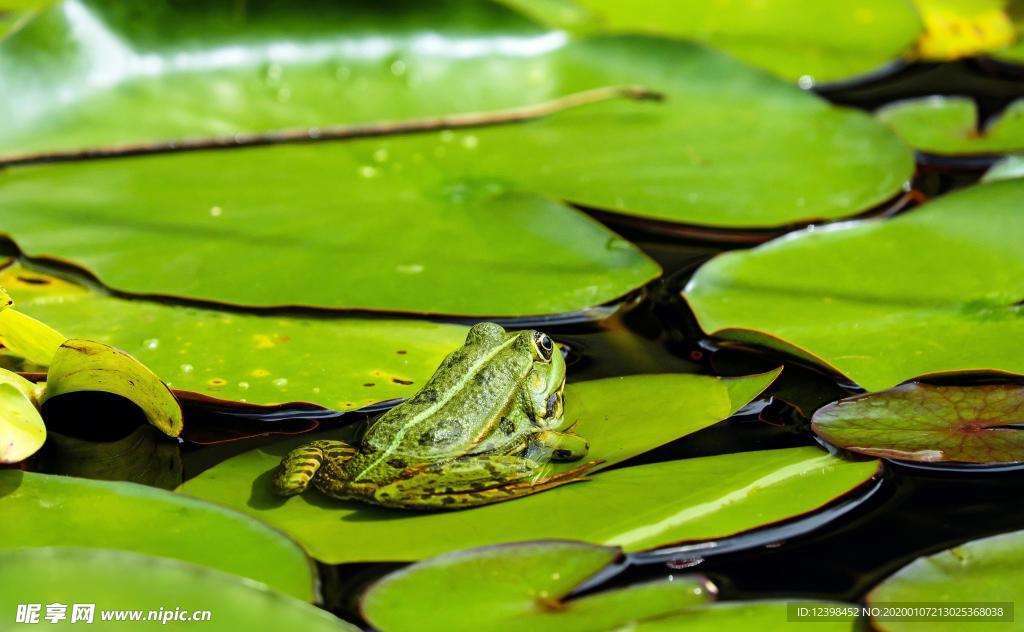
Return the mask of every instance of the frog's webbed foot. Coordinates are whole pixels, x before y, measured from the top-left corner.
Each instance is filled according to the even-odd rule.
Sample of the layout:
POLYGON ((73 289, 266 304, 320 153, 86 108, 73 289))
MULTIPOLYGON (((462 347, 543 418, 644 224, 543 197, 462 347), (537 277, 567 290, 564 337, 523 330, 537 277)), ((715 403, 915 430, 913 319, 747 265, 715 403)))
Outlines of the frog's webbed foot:
POLYGON ((305 491, 323 462, 328 459, 342 462, 351 458, 356 452, 355 448, 341 441, 333 440, 318 440, 293 450, 284 457, 274 477, 274 491, 280 495, 288 496, 301 493, 305 491))
POLYGON ((602 461, 592 461, 569 470, 544 476, 542 466, 535 461, 523 457, 502 455, 464 457, 453 461, 425 466, 411 475, 381 488, 375 494, 376 503, 387 506, 420 509, 453 509, 491 504, 539 492, 564 484, 585 480, 585 474, 602 461))
POLYGON ((532 434, 532 448, 554 461, 577 461, 586 456, 589 450, 589 442, 581 436, 571 433, 546 430, 532 434))

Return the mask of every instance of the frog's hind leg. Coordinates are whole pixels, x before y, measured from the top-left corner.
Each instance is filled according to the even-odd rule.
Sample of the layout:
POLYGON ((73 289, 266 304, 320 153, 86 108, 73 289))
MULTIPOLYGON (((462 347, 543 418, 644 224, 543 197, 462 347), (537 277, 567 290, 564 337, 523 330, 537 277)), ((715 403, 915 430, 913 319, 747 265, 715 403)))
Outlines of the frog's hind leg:
POLYGON ((381 488, 375 494, 375 501, 384 506, 419 509, 453 509, 491 504, 539 492, 564 484, 585 480, 585 474, 601 461, 592 461, 566 471, 544 475, 542 466, 533 460, 517 456, 501 455, 465 457, 449 462, 425 466, 408 476, 381 488))
POLYGON ((318 470, 325 460, 334 460, 339 464, 351 458, 356 454, 355 448, 341 441, 333 440, 318 440, 293 450, 284 457, 274 477, 274 487, 277 494, 287 496, 301 493, 306 490, 318 470))

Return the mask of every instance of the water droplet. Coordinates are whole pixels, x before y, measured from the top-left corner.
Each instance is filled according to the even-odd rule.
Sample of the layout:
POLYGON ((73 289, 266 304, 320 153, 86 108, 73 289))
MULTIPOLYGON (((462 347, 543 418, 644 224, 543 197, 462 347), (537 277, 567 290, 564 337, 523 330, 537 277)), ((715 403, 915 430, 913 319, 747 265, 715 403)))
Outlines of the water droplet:
POLYGON ((551 574, 551 579, 554 581, 556 581, 560 579, 560 573, 556 572, 551 574))
POLYGON ((181 373, 190 374, 194 371, 194 366, 190 364, 186 363, 180 366, 181 373))
POLYGON ((440 133, 440 138, 442 142, 449 143, 455 138, 455 133, 451 130, 445 130, 440 133))
POLYGON ((360 167, 359 172, 359 176, 365 178, 371 178, 377 176, 377 168, 367 165, 360 167))
POLYGON ((396 271, 403 274, 418 274, 423 272, 424 268, 422 264, 415 263, 413 264, 401 264, 396 267, 396 271))
POLYGON ((288 384, 287 378, 278 378, 274 380, 273 379, 272 383, 276 388, 282 389, 286 388, 288 384))
POLYGON ((398 59, 393 61, 390 65, 390 71, 394 76, 399 77, 403 76, 407 70, 407 66, 406 62, 400 59, 398 59))
POLYGON ((213 217, 218 217, 222 216, 223 212, 222 207, 218 206, 214 206, 209 209, 209 214, 213 217))
POLYGON ((159 340, 155 338, 151 338, 153 339, 148 339, 143 342, 144 347, 151 350, 157 349, 159 345, 159 340))
POLYGON ((238 388, 242 390, 246 390, 250 388, 250 384, 247 382, 243 381, 238 383, 238 388))
POLYGON ((280 102, 285 102, 289 101, 292 95, 292 92, 290 88, 286 86, 283 86, 277 90, 276 95, 276 99, 280 102))
POLYGON ((342 81, 346 80, 352 76, 352 70, 348 66, 342 65, 338 65, 335 69, 334 74, 335 78, 342 81))
POLYGON ((798 85, 801 89, 808 90, 812 89, 815 85, 815 81, 813 77, 809 75, 804 75, 798 78, 798 85))
POLYGON ((462 145, 467 149, 475 149, 479 144, 479 139, 474 135, 466 135, 462 140, 462 145))
POLYGON ((387 162, 388 156, 388 150, 385 148, 378 148, 373 154, 373 160, 379 163, 387 162))

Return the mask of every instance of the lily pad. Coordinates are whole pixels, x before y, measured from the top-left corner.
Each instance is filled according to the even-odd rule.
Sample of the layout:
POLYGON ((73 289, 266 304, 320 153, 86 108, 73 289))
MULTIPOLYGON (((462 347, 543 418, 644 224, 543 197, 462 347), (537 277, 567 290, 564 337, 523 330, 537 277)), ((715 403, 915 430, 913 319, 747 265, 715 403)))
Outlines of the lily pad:
POLYGON ((1012 427, 1024 423, 1024 384, 998 384, 962 387, 909 383, 882 392, 865 394, 842 400, 819 409, 813 416, 812 426, 816 434, 837 446, 871 456, 929 462, 1003 463, 1024 461, 1024 428, 1012 427))
MULTIPOLYGON (((283 454, 309 438, 282 442, 233 457, 186 482, 178 491, 245 511, 295 537, 313 557, 328 563, 415 560, 462 548, 534 539, 579 539, 601 544, 617 544, 632 552, 683 541, 719 538, 812 511, 869 479, 877 472, 877 462, 844 462, 813 448, 738 454, 624 468, 596 474, 591 479, 511 501, 467 510, 429 514, 385 509, 359 503, 333 500, 313 491, 285 500, 273 495, 270 479, 283 454)), ((730 411, 739 409, 770 381, 772 374, 732 380, 683 375, 639 376, 601 380, 567 386, 567 420, 578 420, 577 431, 591 442, 590 458, 605 459, 604 467, 716 422, 730 412, 711 413, 698 403, 702 397, 720 398, 722 389, 734 392, 730 411), (596 410, 587 399, 596 392, 616 404, 592 418, 581 418, 576 410, 596 410), (636 405, 645 407, 634 415, 636 405)), ((351 439, 342 431, 322 436, 351 439)))
POLYGON ((59 396, 80 392, 106 392, 126 398, 140 408, 150 424, 169 436, 176 437, 181 434, 183 426, 182 410, 176 398, 166 385, 151 371, 127 353, 94 341, 73 339, 65 341, 54 355, 48 370, 46 387, 42 403, 59 396))
POLYGON ((974 100, 964 97, 929 97, 898 102, 880 109, 877 114, 880 120, 886 123, 910 145, 924 152, 941 155, 976 155, 999 154, 1024 150, 1024 100, 1013 101, 996 119, 986 122, 983 127, 978 120, 977 108, 974 100))
POLYGON ((708 601, 712 594, 703 578, 686 576, 609 590, 566 601, 566 597, 581 584, 604 570, 621 555, 620 549, 567 541, 545 541, 520 543, 462 551, 432 558, 388 575, 373 585, 360 600, 362 614, 374 628, 391 632, 440 630, 476 630, 480 629, 586 631, 630 628, 641 621, 667 615, 708 601))
MULTIPOLYGON (((77 338, 99 341, 130 353, 177 390, 214 398, 262 405, 290 402, 307 402, 341 410, 353 410, 372 403, 411 395, 430 377, 445 355, 464 341, 466 330, 464 326, 388 318, 326 317, 247 314, 115 297, 96 288, 14 264, 0 272, 0 284, 16 296, 19 309, 77 338)), ((7 330, 0 328, 0 338, 4 338, 7 330)))
POLYGON ((251 518, 218 506, 162 490, 129 483, 97 481, 11 470, 0 471, 0 496, 8 519, 0 522, 0 550, 33 547, 64 546, 96 548, 116 548, 183 560, 256 580, 292 596, 308 601, 313 600, 313 568, 297 545, 279 532, 251 518))
POLYGON ((991 371, 1024 374, 1024 251, 1019 247, 1024 235, 1024 216, 1019 212, 1024 196, 1024 180, 1016 179, 980 185, 943 196, 899 217, 882 221, 868 221, 794 233, 754 249, 719 255, 699 269, 684 293, 704 332, 724 339, 759 344, 785 351, 834 369, 869 390, 880 390, 925 374, 967 371, 991 371))
POLYGON ((921 22, 911 3, 880 0, 821 0, 810 3, 797 0, 736 0, 712 3, 701 0, 677 0, 673 2, 654 0, 580 0, 564 2, 518 0, 507 3, 528 11, 533 17, 576 30, 597 29, 619 32, 639 32, 693 39, 711 44, 753 65, 759 66, 788 79, 824 82, 846 79, 873 71, 903 56, 913 45, 921 29, 921 22))
POLYGON ((924 602, 930 605, 971 606, 1002 606, 1005 614, 1000 618, 983 619, 977 616, 957 617, 946 617, 941 620, 929 620, 925 623, 880 619, 873 619, 873 627, 890 632, 926 629, 939 632, 963 630, 970 623, 982 623, 986 629, 1004 631, 1020 629, 1019 622, 1014 621, 1013 606, 1024 601, 1024 585, 1019 580, 1019 570, 1024 562, 1024 531, 1017 531, 972 541, 914 561, 885 580, 868 594, 867 601, 870 606, 898 602, 924 602))
POLYGON ((914 0, 926 27, 917 44, 917 54, 921 59, 942 61, 980 55, 1002 49, 1013 43, 1017 35, 1014 25, 1006 9, 1007 0, 914 0))
POLYGON ((124 551, 67 547, 47 547, 0 552, 0 608, 13 620, 20 604, 41 604, 38 622, 48 629, 78 630, 87 625, 73 604, 93 604, 94 608, 91 623, 95 629, 180 630, 196 627, 211 630, 300 630, 312 632, 358 632, 358 628, 317 607, 274 591, 262 584, 214 570, 176 560, 124 551), (104 611, 113 615, 140 612, 143 620, 112 626, 103 617, 104 611), (45 619, 48 604, 66 605, 63 621, 52 622, 45 619), (146 620, 150 612, 158 613, 156 620, 146 620))
POLYGON ((44 423, 40 415, 35 397, 35 385, 15 374, 0 368, 0 463, 17 463, 27 458, 39 450, 46 440, 46 431, 44 423))
POLYGON ((490 2, 386 11, 349 13, 336 6, 290 5, 249 2, 245 28, 257 41, 242 42, 221 28, 240 18, 153 3, 129 13, 115 3, 67 1, 0 46, 0 92, 20 96, 0 101, 1 145, 9 152, 343 124, 522 106, 612 85, 642 84, 667 96, 660 104, 617 99, 568 110, 531 123, 356 140, 6 169, 1 177, 0 225, 29 256, 75 262, 118 291, 254 306, 308 306, 491 316, 567 313, 617 299, 658 275, 658 267, 627 242, 555 199, 640 217, 726 228, 774 227, 859 214, 896 196, 913 169, 911 153, 885 127, 857 112, 844 110, 696 44, 637 37, 566 38, 564 33, 540 29, 490 2), (147 24, 158 24, 167 42, 136 41, 147 24), (93 46, 116 41, 101 58, 122 60, 105 73, 93 46), (179 30, 189 34, 189 54, 179 54, 179 30), (383 32, 383 46, 363 48, 368 36, 383 32), (791 177, 815 163, 814 179, 791 177), (65 91, 73 103, 59 103, 54 85, 65 91), (540 263, 543 273, 523 274, 523 269, 540 263), (54 55, 52 39, 68 43, 54 55), (237 48, 239 56, 214 53, 237 48))
POLYGON ((684 542, 717 540, 810 513, 870 480, 878 471, 877 461, 848 462, 826 454, 815 448, 794 448, 689 459, 624 468, 596 474, 586 482, 567 485, 516 500, 462 511, 429 514, 394 511, 330 499, 314 492, 282 502, 271 494, 269 475, 283 456, 283 450, 256 450, 228 460, 184 484, 179 491, 244 511, 296 538, 311 556, 326 563, 417 560, 456 549, 536 539, 578 539, 594 543, 620 546, 627 551, 643 551, 684 542))

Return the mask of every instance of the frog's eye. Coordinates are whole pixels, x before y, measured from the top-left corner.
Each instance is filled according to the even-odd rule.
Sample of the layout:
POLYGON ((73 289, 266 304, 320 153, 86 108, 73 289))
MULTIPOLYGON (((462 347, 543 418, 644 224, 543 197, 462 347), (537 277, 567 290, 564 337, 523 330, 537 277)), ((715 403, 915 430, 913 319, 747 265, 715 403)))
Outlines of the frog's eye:
POLYGON ((534 345, 538 355, 539 359, 545 362, 551 360, 554 349, 554 343, 548 335, 541 332, 536 332, 534 335, 534 345))

